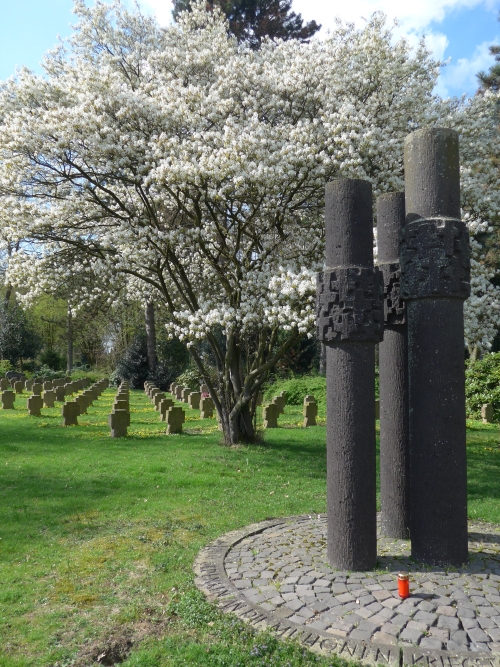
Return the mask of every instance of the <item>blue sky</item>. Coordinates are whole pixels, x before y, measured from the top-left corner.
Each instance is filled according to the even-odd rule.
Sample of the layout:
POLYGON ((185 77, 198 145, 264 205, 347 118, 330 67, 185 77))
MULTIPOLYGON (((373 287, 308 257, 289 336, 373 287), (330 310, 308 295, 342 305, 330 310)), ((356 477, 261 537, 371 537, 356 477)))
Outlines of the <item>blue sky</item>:
MULTIPOLYGON (((474 94, 476 87, 476 71, 489 68, 493 61, 487 50, 490 44, 500 42, 500 24, 497 20, 500 10, 500 0, 414 0, 404 3, 399 0, 351 0, 347 3, 333 2, 326 0, 294 0, 294 9, 309 20, 313 18, 323 24, 324 28, 333 27, 336 15, 361 25, 373 11, 382 10, 391 18, 397 17, 400 22, 399 33, 414 41, 425 34, 429 45, 438 59, 452 59, 450 64, 444 69, 436 91, 445 96, 449 95, 474 94)), ((74 20, 72 13, 72 0, 0 0, 0 79, 6 78, 14 73, 16 66, 25 65, 39 72, 43 54, 57 42, 57 35, 68 36, 71 30, 70 25, 74 20)), ((162 23, 169 22, 171 6, 169 0, 142 0, 142 4, 147 11, 156 13, 162 23)))

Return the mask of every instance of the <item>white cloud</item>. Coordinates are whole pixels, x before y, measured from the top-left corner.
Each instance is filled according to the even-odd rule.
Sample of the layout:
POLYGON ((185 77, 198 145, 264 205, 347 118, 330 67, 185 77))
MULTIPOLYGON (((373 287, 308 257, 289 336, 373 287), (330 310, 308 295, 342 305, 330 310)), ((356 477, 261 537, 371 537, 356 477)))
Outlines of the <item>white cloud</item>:
POLYGON ((172 22, 172 13, 173 3, 169 0, 140 0, 141 9, 155 13, 158 20, 161 25, 167 25, 172 22))
POLYGON ((478 71, 488 70, 494 61, 489 51, 489 47, 494 44, 498 44, 500 40, 497 36, 494 40, 484 42, 477 46, 471 58, 461 58, 455 63, 451 63, 445 66, 442 72, 436 91, 439 94, 443 97, 449 96, 451 90, 454 95, 456 91, 466 92, 478 88, 477 77, 478 71))
MULTIPOLYGON (((352 0, 343 3, 331 2, 325 2, 325 0, 295 0, 293 4, 294 11, 301 13, 304 19, 309 20, 314 19, 327 28, 333 26, 336 16, 359 25, 375 11, 383 11, 390 19, 397 18, 401 25, 402 30, 409 33, 423 31, 432 22, 441 22, 451 10, 470 9, 484 3, 483 0, 424 0, 401 2, 401 0, 352 0)), ((486 4, 490 4, 491 0, 487 0, 486 4)))

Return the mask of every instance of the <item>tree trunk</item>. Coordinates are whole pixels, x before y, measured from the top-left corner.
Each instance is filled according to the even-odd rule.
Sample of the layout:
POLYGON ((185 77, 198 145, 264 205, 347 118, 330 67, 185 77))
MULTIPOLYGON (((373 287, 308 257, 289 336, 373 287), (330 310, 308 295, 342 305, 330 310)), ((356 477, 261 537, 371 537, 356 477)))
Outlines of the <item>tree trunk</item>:
POLYGON ((253 443, 256 437, 253 416, 249 402, 234 414, 234 411, 226 415, 219 416, 221 422, 224 435, 225 444, 232 445, 242 442, 249 443, 253 443))
POLYGON ((471 361, 474 362, 480 359, 481 353, 481 348, 476 344, 472 345, 468 345, 468 349, 471 361))
POLYGON ((225 444, 232 445, 242 442, 253 443, 256 439, 256 424, 257 396, 269 372, 293 344, 298 343, 304 335, 295 330, 287 341, 275 350, 278 328, 274 331, 267 332, 259 345, 259 350, 251 364, 241 353, 241 344, 232 333, 228 335, 225 348, 218 343, 214 336, 208 335, 208 342, 216 358, 217 380, 214 381, 213 373, 207 369, 195 346, 189 346, 189 351, 213 401, 224 437, 225 444))
POLYGON ((154 307, 154 301, 150 301, 146 304, 145 311, 145 321, 147 345, 148 367, 151 375, 155 372, 157 363, 156 346, 155 312, 154 307))
POLYGON ((12 285, 9 283, 6 287, 6 291, 4 297, 4 310, 6 311, 8 310, 11 297, 12 293, 12 285))
POLYGON ((71 374, 73 366, 73 323, 71 311, 68 307, 67 333, 67 370, 68 374, 71 374))

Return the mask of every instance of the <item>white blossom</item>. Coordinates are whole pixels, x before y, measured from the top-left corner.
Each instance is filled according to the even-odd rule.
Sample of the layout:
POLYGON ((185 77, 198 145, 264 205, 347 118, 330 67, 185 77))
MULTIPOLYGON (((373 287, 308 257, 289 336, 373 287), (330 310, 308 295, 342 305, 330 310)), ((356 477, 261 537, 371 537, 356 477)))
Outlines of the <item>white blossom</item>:
MULTIPOLYGON (((0 89, 0 186, 3 232, 6 237, 30 239, 31 246, 11 259, 7 277, 28 298, 74 272, 88 271, 95 277, 77 299, 91 299, 100 286, 120 279, 129 298, 160 301, 170 314, 169 331, 191 345, 208 338, 221 364, 227 364, 215 338, 222 331, 236 356, 246 349, 248 373, 238 360, 244 391, 234 370, 225 367, 236 398, 255 391, 275 347, 277 330, 289 331, 291 338, 312 333, 314 322, 315 273, 324 265, 324 183, 336 177, 366 178, 372 183, 374 195, 403 188, 403 138, 419 127, 441 125, 456 128, 460 132, 464 216, 473 235, 498 222, 499 203, 498 174, 492 157, 500 153, 493 115, 494 96, 443 102, 431 95, 439 68, 422 46, 413 52, 405 41, 395 43, 382 15, 374 15, 362 30, 340 24, 324 42, 268 41, 257 52, 236 43, 218 11, 207 13, 201 1, 175 25, 160 29, 154 19, 127 12, 119 2, 89 8, 77 1, 78 25, 69 45, 47 55, 43 78, 23 68, 0 89), (71 263, 63 259, 69 247, 75 258, 71 263)), ((498 320, 496 291, 480 258, 473 261, 473 296, 466 306, 467 336, 488 345, 498 320)))

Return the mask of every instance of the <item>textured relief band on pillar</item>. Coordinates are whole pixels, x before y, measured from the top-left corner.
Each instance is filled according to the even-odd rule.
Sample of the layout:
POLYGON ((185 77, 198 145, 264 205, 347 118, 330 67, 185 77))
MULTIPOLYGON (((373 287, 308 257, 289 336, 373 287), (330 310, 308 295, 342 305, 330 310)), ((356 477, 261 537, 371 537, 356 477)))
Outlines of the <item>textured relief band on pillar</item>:
POLYGON ((383 334, 382 283, 382 276, 378 269, 369 267, 342 267, 319 273, 317 280, 317 338, 324 343, 329 343, 353 341, 366 341, 379 342, 383 334))
POLYGON ((403 231, 401 243, 402 295, 404 299, 414 299, 440 297, 466 299, 470 296, 470 255, 469 234, 466 224, 462 220, 446 218, 419 219, 406 225, 403 231))
POLYGON ((400 261, 395 262, 384 262, 378 264, 378 269, 382 275, 383 289, 383 310, 384 326, 394 326, 406 324, 406 307, 401 292, 401 276, 400 261))

